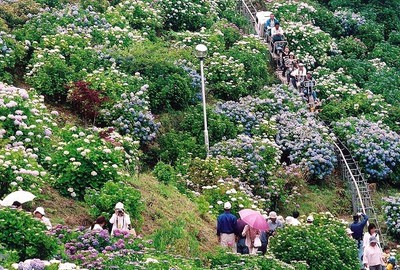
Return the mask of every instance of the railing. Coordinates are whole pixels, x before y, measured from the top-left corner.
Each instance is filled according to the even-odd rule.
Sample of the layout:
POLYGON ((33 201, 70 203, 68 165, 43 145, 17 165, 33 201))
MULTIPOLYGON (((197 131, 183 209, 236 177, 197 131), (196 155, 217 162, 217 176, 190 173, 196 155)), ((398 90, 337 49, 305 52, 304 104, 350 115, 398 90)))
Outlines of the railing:
POLYGON ((249 20, 252 25, 253 29, 255 29, 254 27, 256 23, 256 19, 255 15, 257 11, 251 2, 247 4, 245 0, 241 0, 238 2, 238 6, 243 15, 249 20))

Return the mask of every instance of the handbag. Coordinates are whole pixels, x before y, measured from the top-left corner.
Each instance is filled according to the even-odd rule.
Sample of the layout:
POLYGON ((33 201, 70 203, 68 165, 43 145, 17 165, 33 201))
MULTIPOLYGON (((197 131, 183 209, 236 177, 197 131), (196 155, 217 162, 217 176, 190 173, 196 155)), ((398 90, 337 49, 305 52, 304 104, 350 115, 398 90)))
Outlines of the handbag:
POLYGON ((260 239, 259 235, 257 235, 254 240, 254 242, 253 246, 256 247, 261 247, 262 244, 260 239))

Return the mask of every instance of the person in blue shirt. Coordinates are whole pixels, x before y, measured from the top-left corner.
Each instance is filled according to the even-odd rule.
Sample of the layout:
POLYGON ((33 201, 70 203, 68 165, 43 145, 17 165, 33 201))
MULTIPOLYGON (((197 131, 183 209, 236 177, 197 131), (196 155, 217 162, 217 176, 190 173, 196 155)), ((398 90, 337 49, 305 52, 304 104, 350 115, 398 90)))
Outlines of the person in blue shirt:
POLYGON ((237 222, 237 218, 230 212, 231 208, 232 207, 230 202, 226 202, 224 205, 224 213, 218 216, 217 223, 217 232, 218 240, 223 247, 227 247, 231 248, 233 253, 236 253, 236 241, 235 234, 237 222))
POLYGON ((271 35, 271 30, 275 25, 279 23, 279 20, 276 19, 273 13, 272 14, 271 12, 270 17, 266 22, 264 26, 265 31, 270 37, 271 35))
POLYGON ((364 228, 367 223, 368 219, 367 215, 361 213, 357 213, 357 214, 353 216, 353 222, 350 226, 351 231, 353 231, 352 237, 357 241, 358 255, 358 259, 360 260, 361 268, 363 267, 362 257, 363 253, 363 234, 364 228), (362 221, 360 221, 360 217, 363 217, 362 221))

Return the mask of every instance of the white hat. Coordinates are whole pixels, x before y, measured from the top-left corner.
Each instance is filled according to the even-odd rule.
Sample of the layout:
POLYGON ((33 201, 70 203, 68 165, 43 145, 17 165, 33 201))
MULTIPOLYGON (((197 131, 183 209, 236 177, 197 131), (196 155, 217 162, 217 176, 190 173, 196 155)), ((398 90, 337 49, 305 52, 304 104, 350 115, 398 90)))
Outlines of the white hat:
POLYGON ((269 218, 277 218, 277 213, 275 211, 271 211, 269 214, 269 218))
POLYGON ((232 207, 230 202, 225 202, 224 205, 224 209, 230 210, 231 208, 232 207))
POLYGON ((353 232, 350 228, 346 228, 346 232, 348 235, 353 234, 353 232))
POLYGON ((286 223, 287 225, 291 225, 293 223, 294 219, 295 218, 291 216, 287 216, 286 219, 286 223))
POLYGON ((44 216, 45 216, 45 212, 43 207, 37 207, 35 211, 34 210, 34 214, 37 212, 44 216))
POLYGON ((300 66, 304 66, 304 64, 302 63, 297 64, 300 66))
POLYGON ((115 209, 124 209, 124 204, 120 202, 119 202, 115 205, 115 209))
POLYGON ((307 222, 313 222, 314 220, 313 215, 312 217, 311 215, 307 217, 307 222))

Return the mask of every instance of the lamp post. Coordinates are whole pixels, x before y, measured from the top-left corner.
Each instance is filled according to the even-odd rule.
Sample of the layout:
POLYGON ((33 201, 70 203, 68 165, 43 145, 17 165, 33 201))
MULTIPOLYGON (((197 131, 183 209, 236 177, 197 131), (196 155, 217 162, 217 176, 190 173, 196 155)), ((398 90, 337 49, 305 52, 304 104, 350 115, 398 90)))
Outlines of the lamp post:
POLYGON ((204 136, 205 144, 207 155, 208 158, 209 154, 209 140, 207 124, 206 104, 205 91, 205 85, 204 72, 203 61, 207 54, 207 48, 204 44, 200 44, 195 47, 196 52, 196 56, 199 58, 200 62, 201 81, 202 99, 203 106, 204 126, 204 136))

